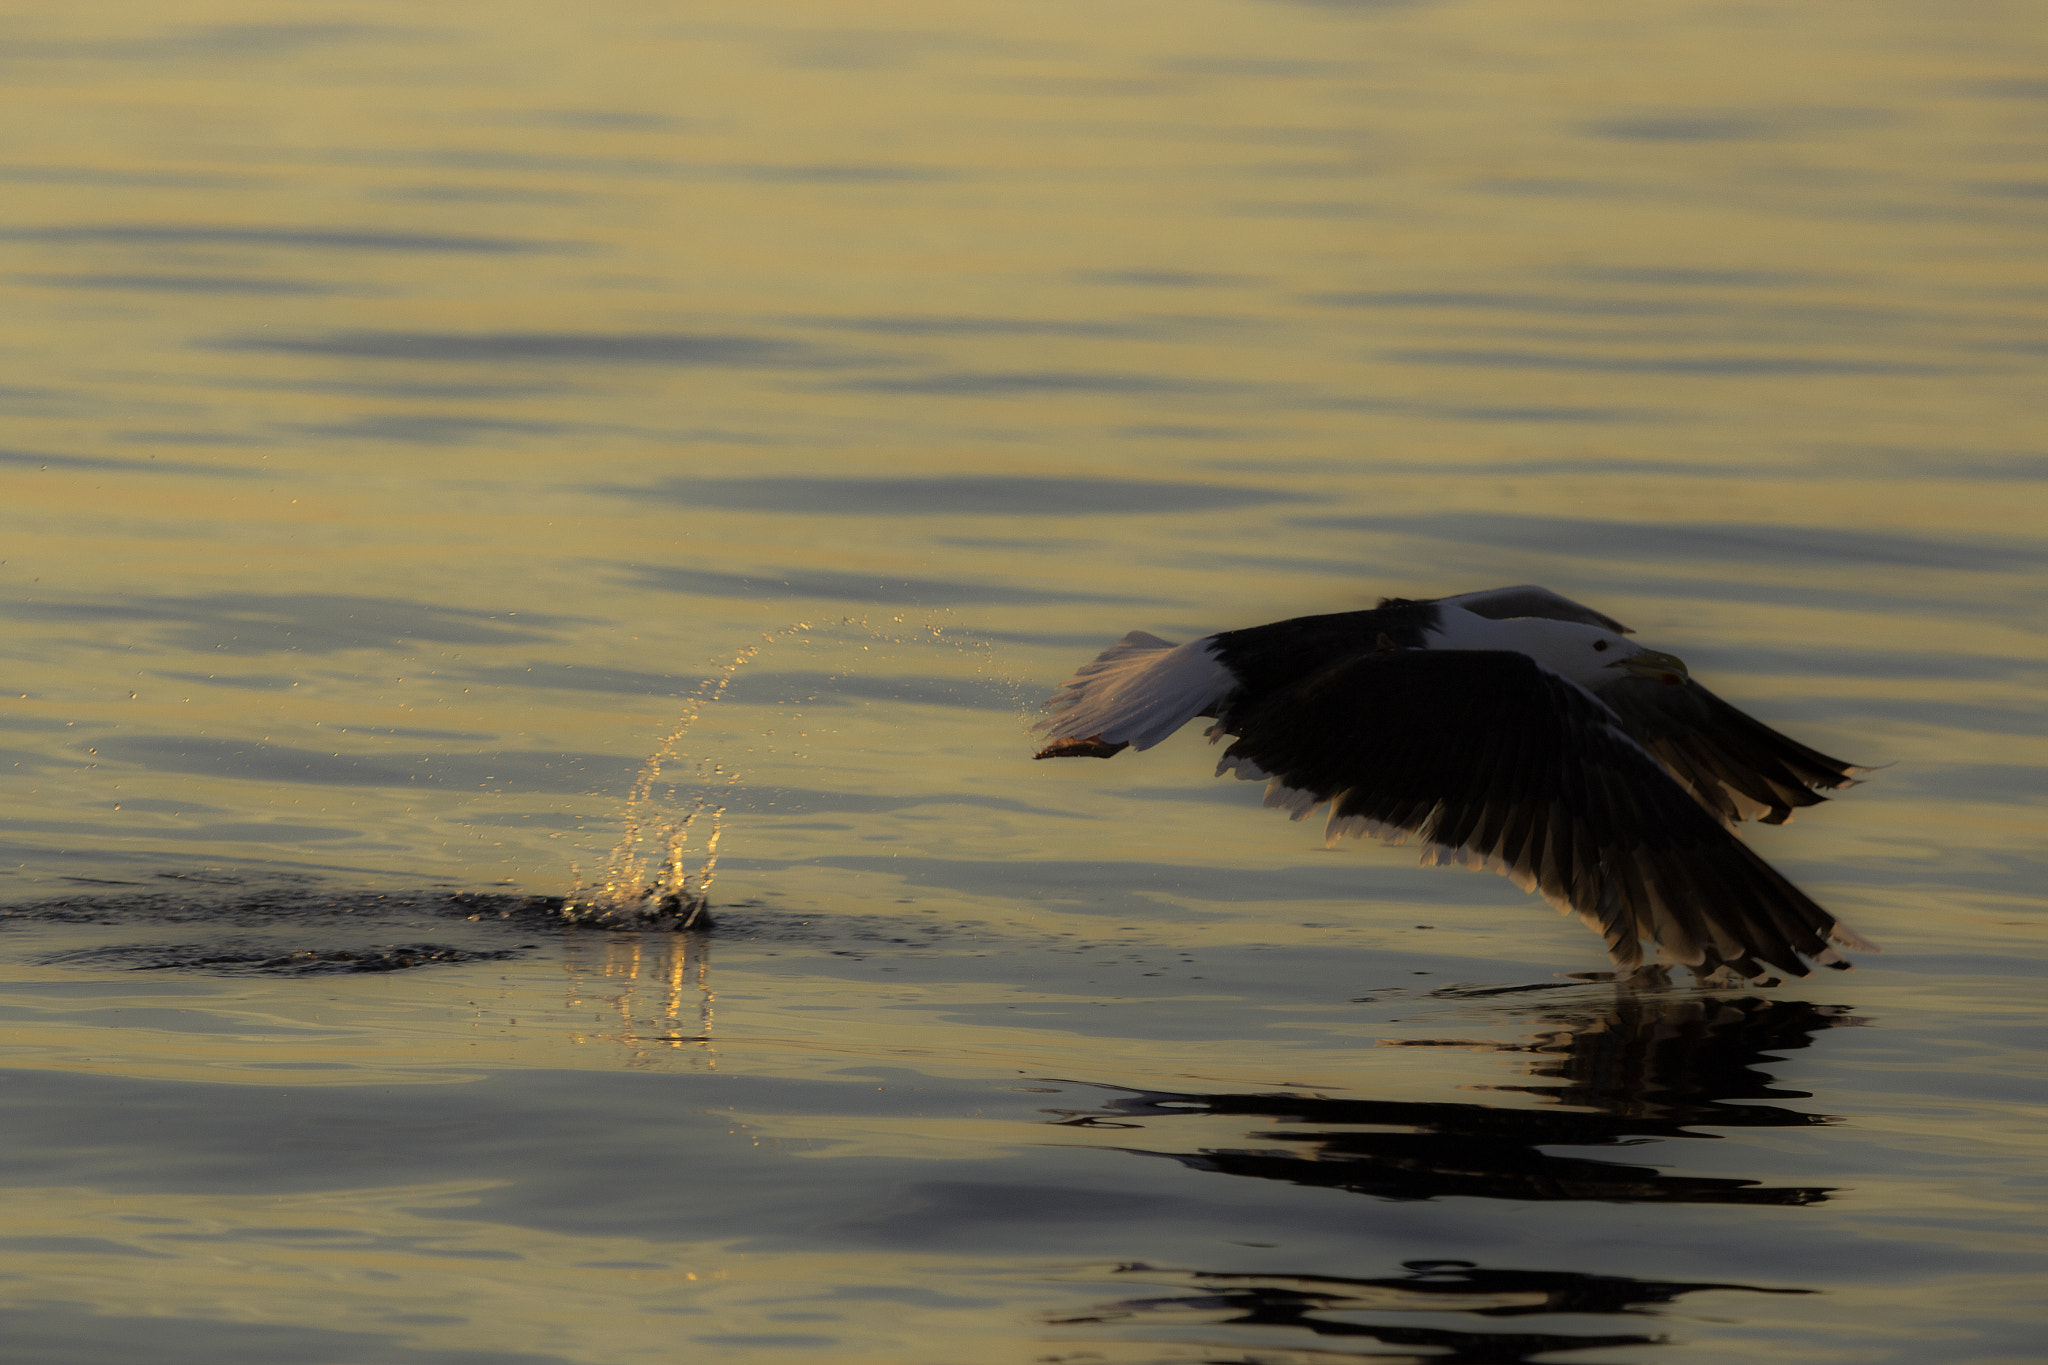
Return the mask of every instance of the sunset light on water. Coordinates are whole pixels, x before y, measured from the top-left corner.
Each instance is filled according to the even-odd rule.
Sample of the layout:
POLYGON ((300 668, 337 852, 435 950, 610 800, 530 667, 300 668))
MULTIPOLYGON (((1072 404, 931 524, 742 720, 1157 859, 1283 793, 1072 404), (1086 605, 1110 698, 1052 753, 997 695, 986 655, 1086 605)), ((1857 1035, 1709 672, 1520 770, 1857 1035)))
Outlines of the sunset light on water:
POLYGON ((618 1365, 629 1361, 1321 1365, 1337 1360, 2010 1363, 2038 1359, 2048 443, 2048 32, 2028 5, 1728 6, 1220 0, 1159 4, 397 5, 50 8, 4 26, 0 610, 1 1361, 618 1365), (1146 753, 1034 763, 1043 698, 1131 630, 1168 640, 1513 584, 1539 584, 1618 619, 1764 725, 1872 771, 1748 846, 1884 951, 1781 985, 1618 987, 1599 938, 1503 881, 1287 821, 1190 726, 1146 753))

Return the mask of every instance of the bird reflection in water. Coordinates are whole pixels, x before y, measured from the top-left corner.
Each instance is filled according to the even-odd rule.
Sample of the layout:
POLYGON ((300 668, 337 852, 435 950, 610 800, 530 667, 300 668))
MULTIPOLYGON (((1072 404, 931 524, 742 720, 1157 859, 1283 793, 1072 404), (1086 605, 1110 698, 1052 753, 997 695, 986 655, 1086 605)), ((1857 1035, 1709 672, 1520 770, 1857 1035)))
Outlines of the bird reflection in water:
POLYGON ((690 1050, 700 1054, 705 1069, 717 1069, 718 1061, 713 1034, 715 996, 709 977, 710 934, 699 929, 675 932, 572 931, 564 936, 564 967, 571 981, 565 1007, 572 1011, 591 1011, 596 1028, 571 1033, 573 1043, 612 1042, 628 1049, 628 1068, 672 1063, 671 1052, 690 1050))
POLYGON ((1562 1083, 1495 1087, 1535 1095, 1551 1102, 1539 1108, 1508 1108, 1471 1103, 1333 1098, 1302 1094, 1196 1094, 1131 1091, 1093 1112, 1063 1111, 1062 1123, 1080 1127, 1151 1126, 1177 1118, 1239 1115, 1276 1121, 1288 1128, 1250 1134, 1266 1146, 1179 1153, 1132 1147, 1123 1150, 1175 1159, 1192 1168, 1407 1200, 1456 1195, 1517 1200, 1797 1205, 1822 1202, 1830 1191, 1820 1187, 1770 1187, 1748 1179, 1674 1175, 1649 1166, 1550 1154, 1544 1148, 1634 1146, 1645 1139, 1705 1137, 1691 1126, 1771 1128, 1824 1125, 1832 1119, 1756 1101, 1807 1097, 1801 1092, 1775 1090, 1754 1065, 1775 1052, 1805 1047, 1819 1030, 1857 1021, 1844 1010, 1794 1001, 1661 997, 1632 991, 1590 1018, 1552 1017, 1553 1029, 1524 1044, 1461 1040, 1401 1040, 1391 1045, 1475 1048, 1519 1054, 1531 1076, 1562 1083))
MULTIPOLYGON (((1550 1353, 1663 1344, 1669 1339, 1658 1333, 1581 1333, 1459 1329, 1362 1320, 1365 1315, 1461 1312, 1488 1319, 1530 1315, 1636 1315, 1702 1290, 1802 1295, 1813 1291, 1721 1283, 1662 1281, 1572 1272, 1486 1269, 1466 1261, 1403 1262, 1404 1274, 1377 1278, 1173 1271, 1138 1265, 1119 1267, 1117 1274, 1180 1289, 1180 1293, 1126 1299, 1083 1314, 1053 1318, 1054 1326, 1106 1325, 1136 1320, 1205 1318, 1214 1325, 1306 1331, 1318 1337, 1419 1348, 1417 1354, 1331 1350, 1260 1349, 1225 1359, 1215 1355, 1216 1346, 1195 1345, 1185 1361, 1215 1365, 1289 1365, 1368 1358, 1376 1362, 1427 1361, 1434 1365, 1519 1365, 1550 1353)), ((1046 1357, 1047 1363, 1102 1359, 1098 1353, 1046 1357)), ((1157 1365, 1176 1358, 1147 1355, 1157 1365)))
MULTIPOLYGON (((1119 1150, 1172 1159, 1192 1169, 1400 1200, 1457 1196, 1514 1201, 1803 1206, 1824 1202, 1834 1191, 1818 1186, 1768 1186, 1756 1180, 1688 1175, 1595 1157, 1554 1155, 1547 1149, 1633 1146, 1658 1140, 1717 1136, 1697 1129, 1810 1127, 1834 1120, 1774 1103, 1809 1096, 1775 1087, 1760 1065, 1806 1045, 1822 1030, 1863 1022, 1842 1008, 1752 997, 1722 999, 1629 991, 1595 1009, 1550 1012, 1543 1031, 1527 1041, 1393 1040, 1384 1045, 1478 1048, 1515 1055, 1532 1083, 1487 1088, 1539 1097, 1538 1107, 1335 1098, 1303 1094, 1125 1092, 1096 1111, 1054 1111, 1065 1126, 1170 1131, 1175 1120, 1239 1116, 1280 1125, 1248 1132, 1256 1146, 1175 1151, 1133 1144, 1119 1150)), ((1551 1352, 1659 1343, 1657 1335, 1572 1335, 1467 1331, 1361 1320, 1365 1314, 1461 1311, 1485 1317, 1543 1314, 1637 1314, 1702 1290, 1804 1294, 1800 1289, 1655 1281, 1568 1271, 1486 1268, 1464 1261, 1409 1261, 1403 1275, 1361 1279, 1311 1274, 1244 1274, 1128 1266, 1118 1271, 1186 1292, 1124 1301, 1054 1320, 1068 1325, 1190 1315, 1218 1325, 1287 1329, 1428 1349, 1414 1358, 1461 1365, 1503 1365, 1551 1352)), ((1330 1358, 1329 1350, 1255 1355, 1261 1363, 1330 1358)))

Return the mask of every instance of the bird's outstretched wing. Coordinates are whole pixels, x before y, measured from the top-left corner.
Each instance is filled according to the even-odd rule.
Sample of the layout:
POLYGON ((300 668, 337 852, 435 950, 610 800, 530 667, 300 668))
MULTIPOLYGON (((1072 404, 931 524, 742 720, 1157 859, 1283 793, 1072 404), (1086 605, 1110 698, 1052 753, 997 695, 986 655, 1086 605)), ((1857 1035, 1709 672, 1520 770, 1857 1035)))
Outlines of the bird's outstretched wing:
MULTIPOLYGON (((1675 686, 1627 676, 1598 689, 1598 696, 1620 716, 1628 733, 1658 758, 1713 813, 1732 826, 1752 817, 1774 825, 1787 821, 1793 810, 1825 802, 1822 792, 1856 784, 1850 774, 1863 769, 1800 744, 1737 710, 1697 683, 1672 676, 1675 686)), ((1595 625, 1624 634, 1633 633, 1613 619, 1540 586, 1520 585, 1457 595, 1437 600, 1489 618, 1537 617, 1595 625)))
POLYGON ((1751 817, 1773 825, 1786 822, 1793 810, 1825 802, 1820 790, 1834 790, 1857 784, 1851 773, 1866 770, 1811 749, 1755 720, 1692 680, 1666 686, 1653 679, 1626 677, 1597 690, 1599 698, 1617 714, 1628 733, 1659 759, 1702 805, 1731 826, 1751 817))
POLYGON ((1693 800, 1593 697, 1517 652, 1393 650, 1355 653, 1274 692, 1240 695, 1227 706, 1216 730, 1235 737, 1218 770, 1272 778, 1265 801, 1298 817, 1327 802, 1330 837, 1371 834, 1398 844, 1412 837, 1425 844, 1424 863, 1451 862, 1499 871, 1601 931, 1617 964, 1627 970, 1641 965, 1644 940, 1705 975, 1724 966, 1743 977, 1762 976, 1764 963, 1795 975, 1809 974, 1803 958, 1844 967, 1828 943, 1869 947, 1763 861, 1693 800))

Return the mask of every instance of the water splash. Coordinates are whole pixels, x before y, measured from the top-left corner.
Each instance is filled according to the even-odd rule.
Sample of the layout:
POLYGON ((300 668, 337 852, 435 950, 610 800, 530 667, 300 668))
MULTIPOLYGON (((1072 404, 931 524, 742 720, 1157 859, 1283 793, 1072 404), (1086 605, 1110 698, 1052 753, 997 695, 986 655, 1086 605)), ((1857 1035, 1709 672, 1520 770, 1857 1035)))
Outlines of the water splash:
MULTIPOLYGON (((679 813, 665 807, 655 793, 664 771, 676 760, 679 743, 708 707, 724 694, 736 673, 759 653, 762 646, 750 645, 742 649, 713 676, 702 681, 687 702, 678 723, 646 759, 628 796, 622 835, 596 879, 586 884, 579 868, 572 865, 573 890, 564 899, 559 915, 570 922, 597 927, 623 929, 661 928, 677 930, 709 927, 709 895, 714 877, 725 809, 701 788, 688 809, 679 813), (707 816, 710 829, 694 867, 690 842, 694 827, 707 816)), ((699 759, 695 775, 731 784, 738 775, 707 759, 699 759)), ((767 639, 809 629, 805 622, 768 635, 767 639)))
MULTIPOLYGON (((679 762, 680 743, 711 705, 726 693, 736 674, 769 645, 800 634, 815 642, 832 637, 833 626, 815 634, 811 622, 797 622, 762 635, 762 643, 745 646, 711 677, 704 679, 687 701, 679 721, 645 761, 627 799, 621 837, 595 878, 585 883, 580 867, 571 864, 572 891, 564 898, 558 914, 571 923, 611 929, 694 929, 710 927, 709 902, 726 808, 715 799, 713 783, 729 789, 739 782, 740 772, 707 757, 696 760, 696 793, 685 809, 674 809, 657 796, 665 771, 679 762), (699 850, 691 841, 709 825, 699 850)), ((935 623, 907 624, 899 614, 881 627, 864 617, 846 616, 836 623, 869 638, 858 647, 864 655, 875 641, 888 645, 944 645, 979 657, 977 672, 987 672, 992 654, 989 642, 935 623)))

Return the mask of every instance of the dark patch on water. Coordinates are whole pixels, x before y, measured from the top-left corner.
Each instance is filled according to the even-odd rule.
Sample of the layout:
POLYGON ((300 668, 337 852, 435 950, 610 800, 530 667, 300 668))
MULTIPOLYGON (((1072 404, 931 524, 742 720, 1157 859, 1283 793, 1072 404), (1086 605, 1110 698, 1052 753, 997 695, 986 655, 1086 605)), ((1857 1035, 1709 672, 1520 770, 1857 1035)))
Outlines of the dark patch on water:
MULTIPOLYGON (((0 730, 42 733, 60 733, 65 730, 79 728, 76 722, 58 720, 49 718, 0 714, 0 730)), ((6 757, 11 760, 26 756, 17 751, 6 751, 6 757)), ((97 728, 88 722, 88 727, 97 728)))
POLYGON ((318 282, 247 276, 128 274, 81 274, 77 275, 19 275, 14 278, 22 282, 47 287, 114 291, 238 295, 324 295, 345 292, 343 287, 318 282))
POLYGON ((694 169, 689 164, 661 158, 554 154, 525 150, 500 150, 446 146, 411 148, 401 151, 356 151, 327 153, 320 159, 335 164, 383 167, 427 167, 441 169, 562 173, 573 176, 682 177, 694 169))
POLYGON ((587 196, 559 190, 540 190, 498 186, 442 185, 435 184, 399 187, 376 192, 376 197, 390 200, 420 202, 478 204, 509 203, 572 204, 582 202, 587 196))
POLYGON ((847 363, 851 358, 790 340, 738 334, 517 332, 449 333, 355 330, 299 337, 243 336, 222 338, 206 343, 211 348, 415 362, 480 363, 504 364, 528 362, 738 368, 813 368, 847 363))
POLYGON ((1828 475, 1851 474, 1863 480, 1874 477, 1932 479, 1955 481, 2027 481, 2048 480, 2048 454, 2032 450, 1835 443, 1817 443, 1814 448, 1828 458, 1820 471, 1828 475))
POLYGON ((945 476, 922 478, 854 478, 802 477, 675 478, 645 487, 595 486, 592 491, 695 507, 856 516, 1040 516, 1119 515, 1221 510, 1311 500, 1306 495, 1263 488, 1205 482, 1012 476, 945 476))
POLYGON ((576 430, 589 430, 584 426, 543 421, 474 417, 452 414, 370 414, 339 422, 312 424, 285 424, 285 429, 304 435, 328 438, 374 441, 387 443, 452 446, 465 445, 481 439, 501 441, 516 436, 550 436, 576 430))
MULTIPOLYGON (((1481 999, 1516 994, 1574 988, 1576 981, 1512 985, 1488 985, 1476 983, 1455 983, 1434 989, 1426 993, 1430 998, 1455 999, 1481 999)), ((1382 989, 1372 997, 1362 997, 1361 1001, 1380 998, 1397 992, 1382 989)), ((1605 980, 1612 979, 1612 974, 1603 974, 1600 979, 1605 980)), ((1426 929, 1432 926, 1416 925, 1417 929, 1426 929)))
POLYGON ((43 959, 58 965, 250 975, 306 976, 345 973, 382 973, 423 967, 514 960, 541 946, 532 935, 558 922, 559 898, 432 891, 392 894, 335 892, 306 875, 199 872, 158 873, 146 883, 69 877, 82 887, 140 887, 134 892, 71 895, 0 907, 0 925, 57 924, 108 926, 131 930, 178 925, 188 936, 195 926, 219 931, 204 940, 136 941, 60 950, 43 959), (398 940, 397 931, 427 928, 436 938, 398 940), (167 882, 179 883, 177 890, 151 890, 167 882), (517 934, 522 941, 505 944, 507 934, 517 934))
POLYGON ((282 953, 259 947, 222 951, 219 945, 118 946, 72 952, 50 959, 61 964, 123 966, 136 971, 191 970, 230 975, 255 974, 302 976, 344 973, 383 973, 426 966, 512 960, 524 956, 524 949, 475 950, 434 943, 413 943, 354 948, 303 948, 282 953))
POLYGON ((1404 517, 1344 516, 1301 518, 1296 524, 1311 527, 1407 535, 1634 564, 1675 561, 1793 564, 1827 567, 1861 564, 1984 572, 2013 572, 2048 563, 2048 552, 2025 544, 2002 545, 1938 540, 1909 534, 1860 531, 1822 525, 1771 525, 1733 522, 1647 523, 1473 512, 1404 517))
POLYGON ((582 250, 581 244, 482 236, 389 231, 373 229, 307 229, 135 224, 81 224, 49 227, 0 229, 0 239, 57 243, 127 243, 141 246, 190 245, 270 246, 324 251, 345 250, 397 252, 493 254, 582 250))
POLYGON ((559 898, 436 890, 392 893, 335 890, 322 885, 322 879, 309 874, 271 871, 252 873, 205 869, 154 872, 147 881, 117 881, 88 878, 68 878, 79 883, 162 888, 122 895, 69 895, 0 905, 0 923, 19 924, 37 922, 104 925, 218 923, 246 927, 255 925, 291 927, 338 920, 361 924, 389 918, 415 923, 424 916, 466 921, 514 921, 528 925, 547 920, 560 905, 559 898))
MULTIPOLYGON (((48 755, 10 748, 0 748, 0 762, 19 772, 34 772, 46 770, 56 765, 48 755)), ((8 725, 6 729, 27 729, 31 727, 8 725)))
POLYGON ((817 184, 876 184, 938 182, 961 178, 961 172, 943 167, 879 164, 774 164, 733 162, 689 167, 679 173, 685 178, 704 180, 729 180, 759 183, 817 184))
POLYGON ((135 429, 111 432, 107 435, 110 440, 133 444, 211 447, 268 445, 272 443, 251 435, 208 430, 135 429))
MULTIPOLYGON (((1480 422, 1577 423, 1602 424, 1659 422, 1667 419, 1663 415, 1645 410, 1580 407, 1458 407, 1429 409, 1432 415, 1447 419, 1480 422)), ((1672 472, 1667 464, 1659 472, 1672 472)), ((1573 462, 1558 461, 1559 465, 1573 462)))
POLYGON ((414 42, 445 39, 445 31, 407 26, 315 21, 197 24, 160 29, 154 34, 88 39, 75 38, 18 42, 13 55, 42 59, 129 60, 152 62, 240 57, 275 58, 312 49, 350 42, 414 42))
MULTIPOLYGON (((179 940, 106 944, 58 951, 45 959, 55 964, 293 975, 384 972, 422 966, 513 960, 567 935, 591 932, 588 924, 563 920, 564 897, 437 890, 388 893, 335 891, 308 874, 198 870, 155 873, 143 881, 69 876, 80 892, 0 906, 0 927, 46 924, 117 927, 179 926, 179 940), (219 936, 199 943, 190 938, 194 926, 219 928, 219 936), (393 942, 402 930, 424 931, 433 937, 393 942)), ((979 923, 894 915, 813 915, 774 909, 756 897, 718 905, 716 918, 700 912, 687 926, 691 931, 717 931, 719 942, 806 945, 821 959, 862 960, 932 949, 964 932, 986 930, 979 923)), ((672 931, 685 927, 671 918, 596 927, 672 931)))
POLYGON ((46 470, 90 471, 97 473, 141 473, 201 477, 256 477, 261 471, 150 459, 137 460, 106 457, 80 456, 0 449, 0 466, 46 470))
POLYGON ((1716 142, 1756 140, 1781 136, 1785 130, 1770 121, 1752 116, 1704 113, 1688 115, 1648 116, 1611 120, 1589 125, 1585 131, 1596 136, 1627 140, 1661 142, 1716 142))
POLYGON ((1560 296, 1448 290, 1444 291, 1372 291, 1317 293, 1302 297, 1304 302, 1336 307, 1435 310, 1466 310, 1470 309, 1600 316, 1675 316, 1704 312, 1704 305, 1692 302, 1620 298, 1579 298, 1560 296))
POLYGON ((1458 1197, 1534 1202, 1602 1202, 1800 1206, 1824 1202, 1834 1191, 1828 1187, 1766 1185, 1754 1179, 1672 1174, 1652 1166, 1556 1154, 1550 1149, 1637 1146, 1647 1140, 1703 1136, 1695 1128, 1784 1128, 1828 1125, 1832 1118, 1757 1101, 1805 1097, 1805 1092, 1774 1090, 1763 1065, 1804 1046, 1821 1030, 1857 1022, 1846 1010, 1794 1000, 1651 995, 1622 994, 1604 1011, 1559 1010, 1550 1020, 1557 1030, 1524 1044, 1404 1039, 1403 1046, 1441 1046, 1524 1054, 1530 1076, 1560 1084, 1489 1087, 1539 1096, 1550 1103, 1534 1110, 1469 1103, 1350 1099, 1298 1093, 1237 1094, 1132 1091, 1095 1111, 1051 1110, 1063 1126, 1171 1129, 1173 1119, 1220 1116, 1261 1118, 1282 1126, 1246 1133, 1258 1146, 1180 1151, 1134 1146, 1119 1150, 1177 1161, 1189 1169, 1407 1201, 1458 1197))
POLYGON ((1704 356, 1674 355, 1667 356, 1575 354, 1510 350, 1408 349, 1382 352, 1380 358, 1394 363, 1489 368, 1687 376, 1936 375, 1956 372, 1951 368, 1918 363, 1784 356, 1736 355, 1704 356))
POLYGON ((1813 1291, 1737 1284, 1663 1281, 1555 1270, 1494 1269, 1459 1260, 1403 1261, 1405 1274, 1363 1278, 1311 1274, 1181 1271, 1136 1264, 1119 1267, 1117 1274, 1171 1286, 1183 1292, 1115 1301, 1080 1314, 1050 1316, 1052 1325, 1111 1324, 1168 1315, 1183 1329, 1189 1324, 1299 1329, 1319 1337, 1346 1337, 1444 1352, 1428 1359, 1448 1365, 1517 1365, 1551 1352, 1665 1343, 1665 1336, 1479 1331, 1358 1320, 1363 1315, 1454 1311, 1490 1318, 1538 1315, 1636 1315, 1706 1291, 1805 1295, 1813 1291))
POLYGON ((410 379, 283 379, 242 376, 223 376, 210 380, 208 387, 291 393, 333 393, 404 399, 480 399, 494 402, 576 392, 580 386, 558 382, 492 383, 426 382, 410 379))
POLYGON ((1001 371, 963 372, 955 371, 901 379, 879 378, 846 382, 838 387, 856 391, 937 396, 984 397, 1040 397, 1059 394, 1108 394, 1135 395, 1233 391, 1244 385, 1178 379, 1164 376, 1104 371, 1001 371))
POLYGON ((839 317, 821 316, 801 316, 787 319, 793 323, 829 329, 906 336, 1040 336, 1121 338, 1153 334, 1159 329, 1153 325, 1080 320, 962 316, 872 315, 839 317))
POLYGON ((1732 270, 1674 266, 1670 267, 1577 267, 1558 272, 1569 277, 1607 282, 1695 288, 1783 288, 1839 281, 1840 277, 1816 272, 1794 271, 1732 270))
POLYGON ((130 1316, 92 1312, 85 1304, 52 1302, 26 1307, 0 1309, 0 1326, 16 1359, 66 1363, 138 1359, 138 1343, 147 1343, 146 1358, 160 1365, 201 1365, 227 1361, 264 1362, 268 1365, 307 1365, 336 1360, 376 1361, 381 1365, 572 1365, 567 1356, 521 1352, 425 1349, 405 1345, 397 1334, 156 1314, 130 1316))
POLYGON ((149 188, 234 189, 253 187, 261 183, 260 177, 245 175, 164 171, 137 171, 62 164, 14 165, 0 167, 0 180, 24 183, 149 188))

